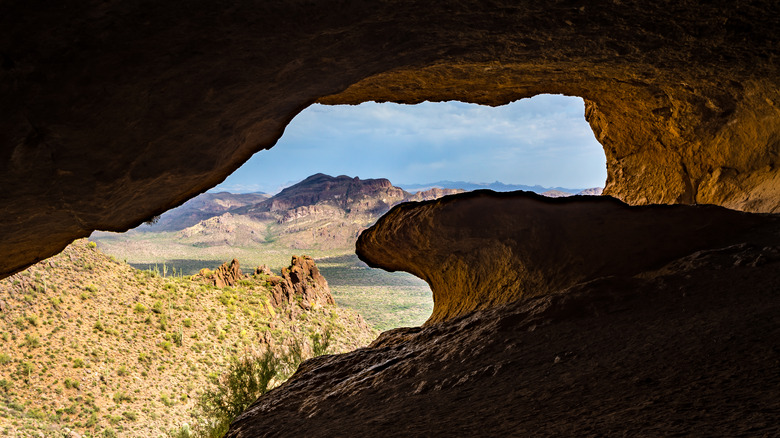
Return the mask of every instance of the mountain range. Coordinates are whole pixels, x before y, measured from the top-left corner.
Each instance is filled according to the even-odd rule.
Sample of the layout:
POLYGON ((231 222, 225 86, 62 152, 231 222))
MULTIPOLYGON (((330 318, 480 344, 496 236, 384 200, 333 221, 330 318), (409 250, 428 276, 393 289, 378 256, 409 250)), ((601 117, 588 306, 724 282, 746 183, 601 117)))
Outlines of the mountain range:
POLYGON ((429 183, 399 184, 398 186, 408 191, 413 192, 423 190, 428 190, 434 188, 455 188, 467 191, 486 189, 500 192, 504 192, 521 190, 534 192, 540 194, 553 191, 567 193, 568 195, 585 194, 591 194, 582 192, 595 189, 580 189, 557 187, 545 187, 538 185, 507 184, 497 181, 490 183, 480 183, 457 181, 442 180, 437 182, 429 183))
POLYGON ((407 201, 421 201, 462 192, 463 190, 434 188, 412 194, 391 184, 388 179, 363 179, 341 175, 334 177, 320 173, 313 175, 273 196, 259 193, 233 194, 227 192, 202 194, 179 207, 163 214, 156 220, 123 234, 96 232, 92 237, 107 252, 132 263, 152 263, 174 259, 222 260, 237 257, 259 262, 257 254, 279 254, 279 258, 270 260, 273 267, 279 268, 288 259, 290 250, 304 250, 316 256, 351 254, 354 250, 354 242, 361 231, 369 226, 396 204, 407 201))
POLYGON ((221 260, 236 256, 259 262, 258 253, 280 255, 271 262, 277 269, 288 260, 290 250, 304 250, 313 255, 322 257, 352 253, 358 235, 396 204, 403 202, 428 200, 473 189, 511 190, 520 189, 534 191, 550 197, 571 196, 575 194, 600 194, 600 189, 579 190, 503 184, 499 182, 484 184, 446 181, 430 184, 406 185, 414 193, 394 185, 387 179, 363 179, 341 175, 335 177, 318 173, 272 196, 262 193, 235 194, 226 192, 202 194, 152 221, 124 234, 96 232, 93 237, 105 251, 133 263, 154 263, 175 259, 221 260))

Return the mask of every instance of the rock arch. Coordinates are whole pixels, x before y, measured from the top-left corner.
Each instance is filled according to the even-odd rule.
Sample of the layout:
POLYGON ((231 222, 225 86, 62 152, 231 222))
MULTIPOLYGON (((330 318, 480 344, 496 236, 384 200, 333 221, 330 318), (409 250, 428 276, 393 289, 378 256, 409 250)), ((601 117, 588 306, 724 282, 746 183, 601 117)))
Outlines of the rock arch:
POLYGON ((424 2, 392 0, 367 3, 344 0, 279 2, 236 1, 227 6, 204 0, 179 4, 139 1, 83 1, 58 9, 20 0, 4 2, 0 9, 0 181, 2 277, 57 252, 71 241, 96 229, 125 230, 216 185, 258 150, 271 147, 297 112, 314 102, 337 104, 379 100, 413 103, 425 100, 456 100, 496 105, 541 93, 559 93, 581 96, 587 101, 586 116, 606 151, 608 170, 607 193, 633 204, 662 203, 712 203, 749 211, 772 212, 778 208, 776 159, 780 150, 777 4, 770 1, 716 2, 712 4, 554 1, 542 5, 529 1, 424 2))

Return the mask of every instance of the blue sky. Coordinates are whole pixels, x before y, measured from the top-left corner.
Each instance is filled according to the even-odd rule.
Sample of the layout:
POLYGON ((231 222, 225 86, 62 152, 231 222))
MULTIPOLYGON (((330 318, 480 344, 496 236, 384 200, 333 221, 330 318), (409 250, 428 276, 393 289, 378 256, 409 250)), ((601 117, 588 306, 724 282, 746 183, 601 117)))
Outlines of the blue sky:
POLYGON ((387 178, 395 184, 427 183, 443 180, 535 185, 575 188, 602 187, 606 178, 605 155, 584 118, 584 104, 580 98, 555 95, 540 95, 499 107, 491 107, 457 102, 425 103, 414 105, 369 102, 354 106, 334 106, 312 105, 295 117, 273 149, 259 152, 212 191, 250 192, 259 191, 273 193, 314 173, 356 176, 363 178, 387 178))

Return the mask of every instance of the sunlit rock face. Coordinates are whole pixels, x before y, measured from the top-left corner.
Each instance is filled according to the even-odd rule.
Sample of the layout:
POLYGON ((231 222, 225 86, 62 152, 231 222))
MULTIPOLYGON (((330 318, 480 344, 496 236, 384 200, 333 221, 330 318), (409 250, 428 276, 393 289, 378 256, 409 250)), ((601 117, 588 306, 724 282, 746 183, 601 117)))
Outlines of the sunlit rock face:
POLYGON ((540 93, 562 93, 586 98, 586 117, 606 151, 608 170, 606 193, 630 203, 712 203, 752 211, 775 211, 778 206, 777 160, 779 131, 777 2, 743 1, 711 4, 660 2, 405 1, 347 2, 236 1, 229 4, 211 1, 161 2, 85 0, 64 6, 12 0, 0 5, 0 218, 0 275, 5 276, 61 250, 67 243, 96 229, 125 231, 215 185, 258 150, 272 147, 294 115, 313 102, 336 104, 378 100, 412 103, 455 99, 495 106, 540 93))
POLYGON ((598 278, 613 276, 631 276, 693 252, 735 243, 759 224, 778 223, 774 217, 744 213, 715 206, 629 206, 611 197, 573 197, 554 199, 527 192, 496 193, 489 191, 479 191, 422 203, 407 203, 395 207, 361 235, 357 243, 357 255, 372 267, 409 272, 427 281, 433 290, 434 310, 427 324, 442 321, 524 298, 543 295, 598 278))

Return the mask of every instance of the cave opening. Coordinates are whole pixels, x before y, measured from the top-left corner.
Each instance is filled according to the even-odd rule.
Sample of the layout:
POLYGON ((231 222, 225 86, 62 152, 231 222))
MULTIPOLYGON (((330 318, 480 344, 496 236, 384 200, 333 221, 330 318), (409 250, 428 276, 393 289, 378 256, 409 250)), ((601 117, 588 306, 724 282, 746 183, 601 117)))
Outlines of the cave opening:
POLYGON ((369 267, 354 254, 356 236, 394 205, 406 200, 423 200, 475 189, 502 191, 526 190, 552 197, 600 193, 606 178, 605 154, 585 119, 583 99, 576 97, 544 94, 496 107, 458 102, 426 102, 415 105, 368 102, 357 105, 312 105, 295 117, 272 149, 261 151, 206 194, 162 215, 156 223, 148 223, 123 234, 96 232, 91 236, 103 250, 141 269, 158 269, 163 264, 189 275, 236 257, 245 268, 266 264, 277 272, 288 264, 292 254, 311 255, 328 282, 337 304, 358 310, 378 330, 420 325, 432 314, 433 298, 428 283, 406 272, 389 272, 369 267), (387 181, 386 187, 371 180, 387 181))

